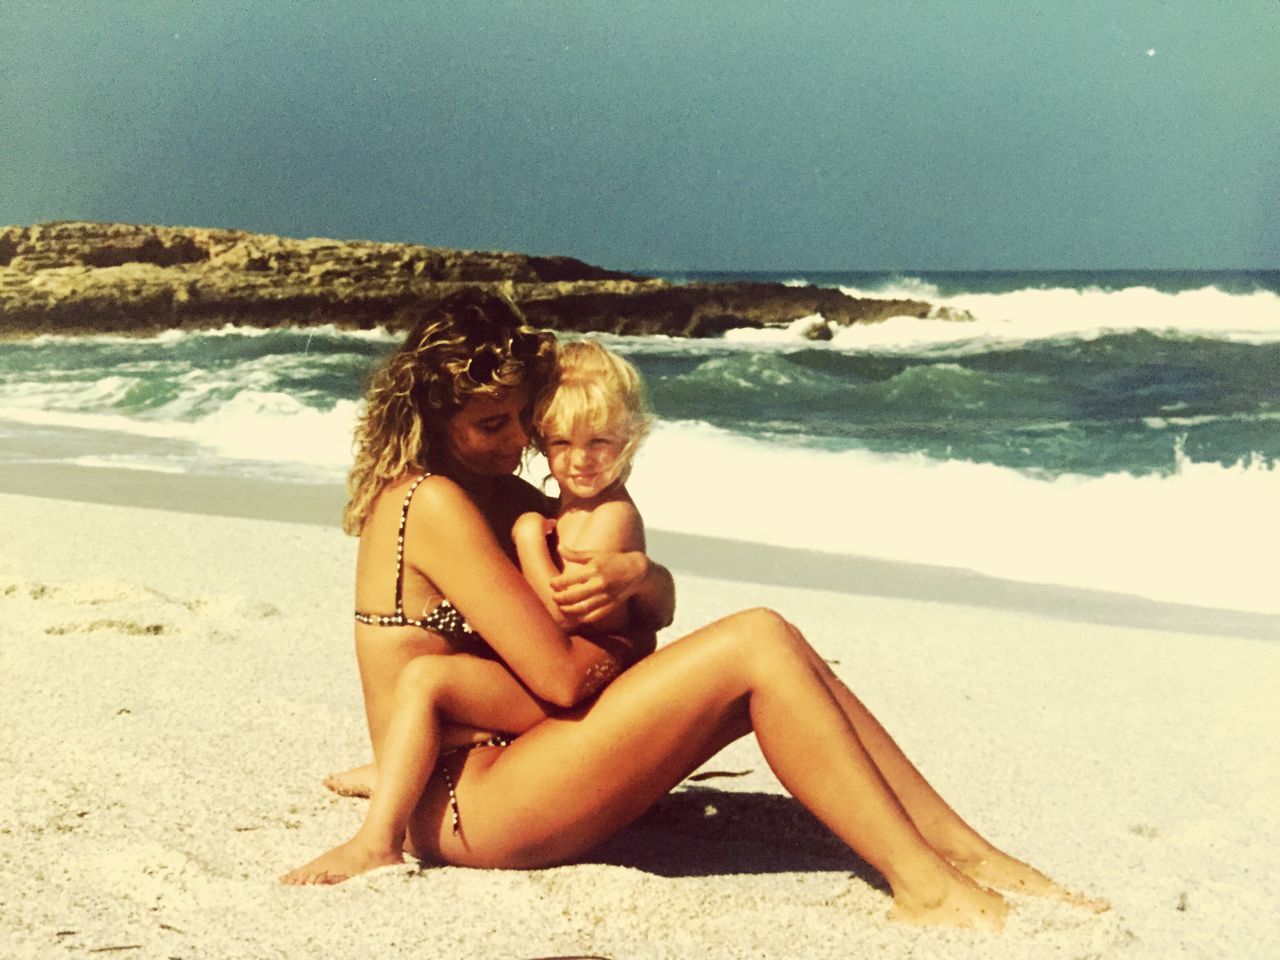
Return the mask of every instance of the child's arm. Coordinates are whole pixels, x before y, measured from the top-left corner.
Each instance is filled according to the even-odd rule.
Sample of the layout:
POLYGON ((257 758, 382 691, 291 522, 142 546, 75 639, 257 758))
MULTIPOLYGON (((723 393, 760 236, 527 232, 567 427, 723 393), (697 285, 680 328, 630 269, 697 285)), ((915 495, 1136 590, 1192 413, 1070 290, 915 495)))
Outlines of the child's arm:
POLYGON ((643 522, 633 502, 626 495, 598 504, 586 517, 578 516, 572 525, 562 521, 559 528, 559 556, 564 573, 557 573, 552 583, 552 595, 564 616, 580 628, 589 623, 592 633, 634 632, 637 627, 629 617, 629 604, 611 606, 607 595, 596 596, 592 601, 597 609, 581 609, 582 603, 571 612, 565 612, 557 585, 567 576, 573 577, 575 567, 586 566, 580 558, 587 557, 587 565, 594 557, 631 555, 646 560, 643 522))
MULTIPOLYGON (((643 521, 633 502, 628 497, 622 496, 597 505, 584 520, 573 525, 571 535, 567 537, 564 527, 557 527, 558 547, 570 554, 643 554, 645 549, 643 521)), ((564 571, 548 551, 547 538, 551 522, 537 513, 526 513, 519 518, 513 528, 513 536, 522 573, 555 620, 569 630, 581 624, 581 618, 563 613, 550 582, 562 578, 564 571)), ((595 630, 614 631, 629 629, 625 608, 603 618, 589 618, 595 630)))
POLYGON ((563 613, 550 583, 562 577, 562 572, 548 550, 547 539, 549 530, 555 525, 558 538, 557 547, 569 553, 580 550, 590 553, 644 555, 645 543, 643 522, 632 501, 624 496, 599 505, 577 523, 556 525, 539 514, 524 514, 513 528, 513 538, 523 573, 532 588, 558 623, 582 637, 589 629, 589 642, 596 647, 597 658, 591 670, 594 692, 631 664, 654 649, 656 638, 653 630, 630 624, 628 605, 624 604, 603 614, 590 615, 594 607, 588 610, 586 631, 582 619, 563 613), (572 527, 567 539, 563 526, 572 527))
POLYGON ((550 553, 546 539, 554 527, 552 521, 536 512, 528 512, 521 515, 513 526, 512 535, 521 572, 553 618, 560 626, 568 628, 570 623, 557 606, 549 586, 549 581, 561 573, 550 553))

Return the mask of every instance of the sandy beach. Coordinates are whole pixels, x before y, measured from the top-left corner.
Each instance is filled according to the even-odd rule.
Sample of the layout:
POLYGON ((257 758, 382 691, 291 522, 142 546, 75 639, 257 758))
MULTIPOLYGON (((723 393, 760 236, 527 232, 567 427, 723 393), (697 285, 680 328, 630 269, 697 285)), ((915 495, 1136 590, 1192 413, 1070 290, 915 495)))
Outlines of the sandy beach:
POLYGON ((821 558, 654 533, 651 551, 677 573, 680 613, 666 640, 743 606, 772 605, 799 625, 960 812, 997 843, 1069 885, 1109 899, 1114 909, 1100 916, 1060 904, 1020 899, 1002 936, 915 930, 885 920, 889 899, 876 878, 783 793, 752 742, 738 743, 583 864, 525 873, 397 866, 330 889, 281 888, 275 878, 351 833, 363 802, 327 793, 320 778, 368 755, 351 639, 350 605, 354 543, 333 524, 334 490, 209 481, 121 471, 6 469, 0 496, 0 662, 7 694, 0 702, 0 957, 98 956, 164 958, 432 957, 521 958, 584 955, 614 958, 874 957, 1257 958, 1280 956, 1273 915, 1280 860, 1279 766, 1280 618, 1179 608, 1111 595, 1005 583, 952 571, 870 562, 821 568, 821 558))

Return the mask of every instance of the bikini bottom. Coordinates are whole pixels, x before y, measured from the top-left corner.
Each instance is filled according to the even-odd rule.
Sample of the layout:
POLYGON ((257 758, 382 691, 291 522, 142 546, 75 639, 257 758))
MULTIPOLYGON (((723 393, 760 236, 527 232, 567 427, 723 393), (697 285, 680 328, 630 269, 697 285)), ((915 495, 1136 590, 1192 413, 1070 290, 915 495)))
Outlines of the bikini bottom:
POLYGON ((504 747, 510 745, 516 738, 506 735, 497 735, 488 739, 468 744, 464 744, 449 748, 441 752, 439 765, 448 793, 452 822, 452 831, 454 835, 460 834, 461 829, 459 808, 456 795, 456 782, 447 760, 456 754, 465 754, 476 748, 500 746, 504 747))

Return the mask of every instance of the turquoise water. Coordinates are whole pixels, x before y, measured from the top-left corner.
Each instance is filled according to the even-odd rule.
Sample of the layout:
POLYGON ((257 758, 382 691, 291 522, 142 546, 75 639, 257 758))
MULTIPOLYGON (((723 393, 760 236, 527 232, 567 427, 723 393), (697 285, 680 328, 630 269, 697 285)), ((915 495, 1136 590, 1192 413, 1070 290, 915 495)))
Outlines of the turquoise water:
MULTIPOLYGON (((779 275, 770 279, 821 282, 858 295, 924 298, 966 321, 899 319, 837 330, 830 342, 809 343, 794 328, 731 332, 720 340, 604 337, 646 376, 659 421, 631 483, 651 526, 834 551, 942 563, 995 573, 1255 609, 1278 605, 1257 551, 1280 540, 1280 376, 1280 274, 1109 274, 779 275)), ((155 338, 51 338, 0 344, 0 461, 57 460, 111 467, 263 476, 305 481, 340 482, 350 461, 350 434, 367 372, 397 341, 385 332, 227 330, 201 333, 171 332, 155 338)), ((533 462, 529 475, 540 481, 546 469, 533 462)))

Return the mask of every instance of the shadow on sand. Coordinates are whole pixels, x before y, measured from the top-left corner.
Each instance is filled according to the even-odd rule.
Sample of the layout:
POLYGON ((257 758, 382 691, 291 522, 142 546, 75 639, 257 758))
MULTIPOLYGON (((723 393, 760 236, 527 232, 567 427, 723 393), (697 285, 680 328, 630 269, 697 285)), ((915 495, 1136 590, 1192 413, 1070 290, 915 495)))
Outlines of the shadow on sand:
POLYGON ((630 867, 661 876, 673 877, 794 872, 839 872, 856 877, 887 892, 888 888, 878 872, 859 858, 791 797, 755 792, 731 792, 703 786, 688 785, 664 797, 632 825, 591 852, 582 861, 630 867))

